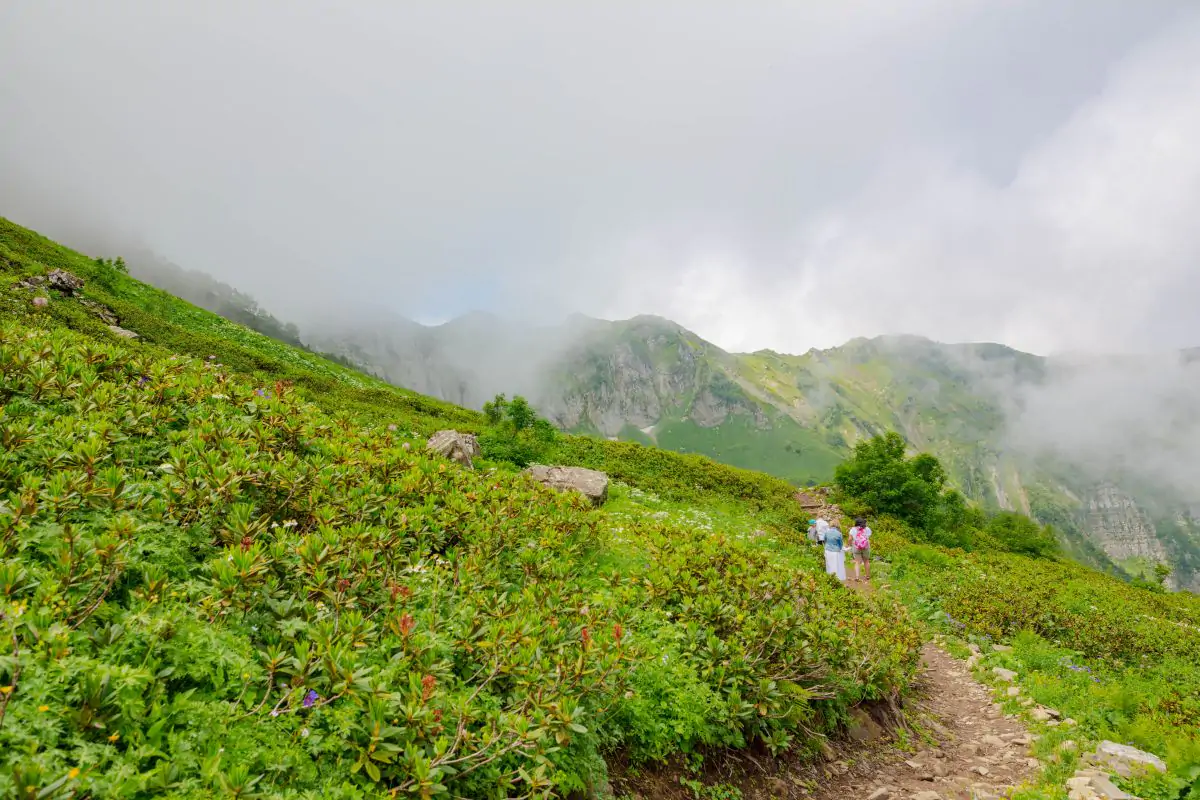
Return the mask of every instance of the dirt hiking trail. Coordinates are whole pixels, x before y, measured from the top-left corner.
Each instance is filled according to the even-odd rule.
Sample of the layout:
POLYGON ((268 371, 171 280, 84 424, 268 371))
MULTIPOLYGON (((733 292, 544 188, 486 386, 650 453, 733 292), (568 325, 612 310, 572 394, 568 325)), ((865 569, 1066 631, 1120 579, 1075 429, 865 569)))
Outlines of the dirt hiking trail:
POLYGON ((923 670, 907 708, 935 742, 913 738, 919 748, 915 754, 906 754, 885 743, 869 747, 851 761, 851 767, 833 775, 810 796, 821 800, 945 800, 999 798, 1040 768, 1038 760, 1031 758, 1028 751, 1033 738, 1018 721, 1007 718, 993 701, 988 690, 973 679, 966 666, 930 642, 922 651, 923 670))
MULTIPOLYGON (((1040 764, 1029 752, 1033 737, 1019 721, 1006 716, 987 688, 975 680, 965 665, 931 641, 922 648, 922 668, 909 703, 908 715, 915 716, 926 735, 912 740, 919 749, 911 755, 887 745, 867 749, 848 769, 834 775, 811 796, 821 800, 983 800, 1005 797, 1010 790, 1040 769, 1040 764)), ((874 583, 849 580, 847 586, 857 592, 874 593, 874 583)))
MULTIPOLYGON (((826 759, 762 763, 744 753, 742 769, 734 762, 705 764, 708 783, 727 782, 739 786, 743 800, 997 800, 1041 770, 1041 763, 1029 754, 1034 738, 1019 720, 1006 716, 987 688, 975 680, 966 666, 932 641, 922 648, 922 669, 904 703, 905 730, 886 731, 865 713, 858 714, 858 731, 851 731, 852 739, 828 750, 826 759)), ((700 797, 680 787, 678 773, 669 770, 620 780, 618 796, 640 800, 661 800, 700 797)), ((875 591, 874 585, 850 580, 846 587, 865 594, 875 591)))

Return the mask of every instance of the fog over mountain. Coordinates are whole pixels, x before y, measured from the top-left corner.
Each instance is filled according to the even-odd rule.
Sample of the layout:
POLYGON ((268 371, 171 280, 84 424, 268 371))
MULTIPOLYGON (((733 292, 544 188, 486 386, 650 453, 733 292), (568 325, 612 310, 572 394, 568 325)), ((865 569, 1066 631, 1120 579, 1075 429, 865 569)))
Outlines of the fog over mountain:
POLYGON ((99 230, 124 250, 132 240, 173 261, 228 281, 299 325, 330 304, 372 303, 410 318, 440 322, 474 309, 551 322, 575 311, 612 319, 652 312, 677 321, 727 349, 801 352, 861 335, 915 333, 946 341, 998 340, 1026 350, 1162 351, 1200 342, 1200 316, 1190 312, 1200 291, 1200 155, 1192 145, 1200 132, 1200 10, 1184 0, 1134 4, 1121 0, 865 2, 757 5, 709 2, 630 4, 296 2, 169 4, 140 0, 87 4, 50 0, 0 6, 0 209, 6 215, 68 240, 99 230))
POLYGON ((1030 502, 1010 452, 1056 464, 1037 475, 1070 476, 1066 493, 1112 484, 1137 494, 1141 511, 1106 493, 1080 497, 1080 515, 1099 503, 1099 529, 1127 527, 1144 539, 1187 507, 1200 512, 1200 385, 1179 351, 1200 344, 1200 104, 1200 9, 1183 0, 1136 4, 1118 0, 991 0, 745 5, 709 1, 626 4, 335 3, 330 0, 170 5, 141 0, 88 4, 51 0, 0 5, 0 213, 95 255, 124 255, 135 274, 258 329, 345 358, 396 383, 476 408, 497 391, 526 393, 562 424, 614 435, 670 422, 677 438, 732 458, 703 426, 724 419, 754 420, 745 434, 780 445, 772 465, 794 477, 821 475, 857 436, 888 425, 948 449, 962 479, 1015 506, 1030 502), (946 342, 997 342, 1050 360, 990 347, 938 348, 915 336, 946 342), (813 461, 793 474, 787 460, 806 448, 813 461), (610 325, 643 313, 660 319, 610 325))

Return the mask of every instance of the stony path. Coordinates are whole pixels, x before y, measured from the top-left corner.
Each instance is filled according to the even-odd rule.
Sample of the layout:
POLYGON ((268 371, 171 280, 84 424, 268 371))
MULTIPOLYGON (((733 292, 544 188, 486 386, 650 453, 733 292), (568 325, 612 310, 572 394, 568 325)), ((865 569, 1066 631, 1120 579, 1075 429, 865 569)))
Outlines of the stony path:
POLYGON ((1039 761, 1030 757, 1029 748, 1033 738, 1019 721, 1005 716, 986 688, 974 680, 966 666, 930 642, 922 651, 924 670, 917 684, 916 714, 935 742, 918 741, 918 751, 908 755, 891 746, 870 747, 834 774, 811 796, 820 800, 961 800, 1005 797, 1008 790, 1039 769, 1039 761))

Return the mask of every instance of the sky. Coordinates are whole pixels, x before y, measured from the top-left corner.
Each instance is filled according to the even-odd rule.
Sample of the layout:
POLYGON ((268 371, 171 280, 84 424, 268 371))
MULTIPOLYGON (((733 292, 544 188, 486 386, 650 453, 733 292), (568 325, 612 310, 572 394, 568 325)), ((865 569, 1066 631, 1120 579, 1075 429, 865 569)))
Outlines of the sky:
POLYGON ((575 311, 611 319, 649 312, 673 319, 727 349, 801 352, 862 336, 907 332, 946 341, 998 341, 1033 352, 1143 352, 1200 344, 1200 7, 1187 0, 880 0, 740 3, 699 0, 625 2, 222 0, 185 4, 142 0, 4 0, 0 5, 0 214, 59 238, 117 249, 134 241, 185 267, 202 270, 255 296, 264 306, 299 324, 331 312, 379 307, 432 322, 476 309, 547 323, 575 311))

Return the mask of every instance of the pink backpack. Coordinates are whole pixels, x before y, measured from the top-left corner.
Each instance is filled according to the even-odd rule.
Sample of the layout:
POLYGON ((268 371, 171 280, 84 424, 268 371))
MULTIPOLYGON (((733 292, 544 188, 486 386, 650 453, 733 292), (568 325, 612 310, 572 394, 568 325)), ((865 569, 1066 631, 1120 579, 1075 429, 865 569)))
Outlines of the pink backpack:
POLYGON ((851 530, 852 542, 854 547, 859 550, 866 549, 869 545, 869 539, 865 527, 856 527, 851 530))

